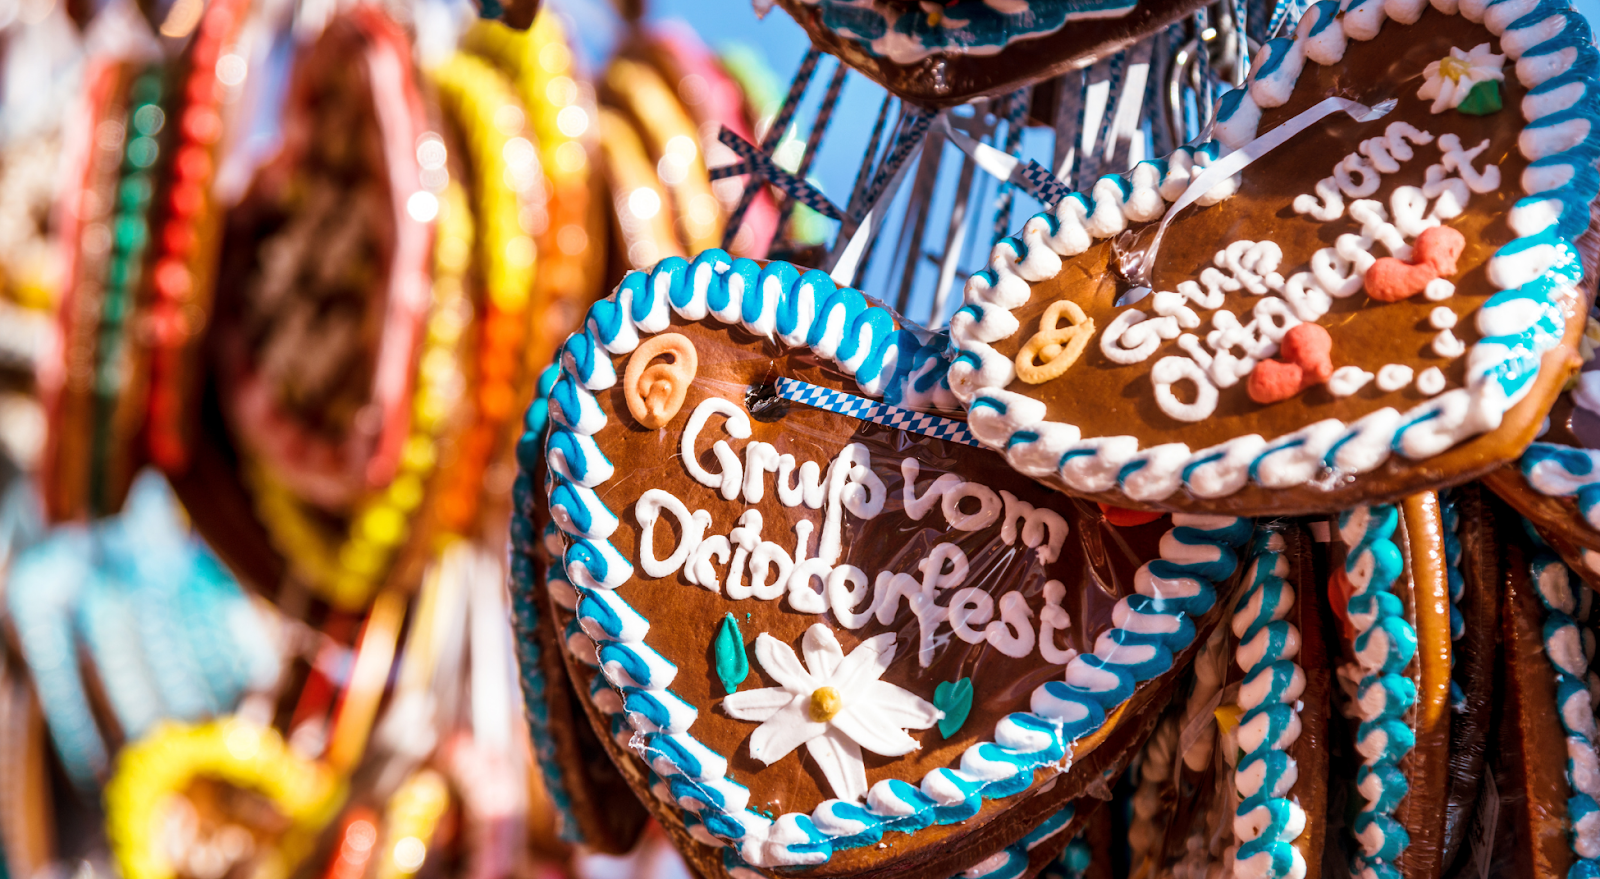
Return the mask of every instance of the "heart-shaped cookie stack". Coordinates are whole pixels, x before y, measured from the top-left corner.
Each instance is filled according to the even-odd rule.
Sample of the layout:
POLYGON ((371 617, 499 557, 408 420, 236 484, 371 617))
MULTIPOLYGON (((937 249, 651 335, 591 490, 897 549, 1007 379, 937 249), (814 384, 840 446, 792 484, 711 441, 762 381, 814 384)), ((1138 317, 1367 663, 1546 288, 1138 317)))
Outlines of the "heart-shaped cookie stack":
MULTIPOLYGON (((1510 679, 1527 731, 1547 689, 1574 706, 1593 684, 1586 604, 1552 587, 1537 611, 1498 546, 1533 541, 1474 481, 1524 454, 1556 404, 1575 366, 1591 295, 1590 210, 1600 184, 1592 102, 1600 61, 1583 22, 1559 0, 1325 0, 1259 50, 1247 81, 1216 103, 1214 136, 1067 196, 996 245, 944 334, 927 334, 821 272, 708 252, 629 274, 563 348, 548 397, 551 431, 524 436, 518 553, 542 539, 552 561, 547 583, 523 565, 515 587, 540 604, 541 643, 559 643, 573 687, 616 767, 703 876, 1034 876, 1094 820, 1106 798, 1137 875, 1316 876, 1340 862, 1360 876, 1438 877, 1464 868, 1487 801, 1516 796, 1577 827, 1563 863, 1600 864, 1589 834, 1592 774, 1531 759, 1528 744, 1592 733, 1577 712, 1511 748, 1487 744, 1510 679), (1553 664, 1496 652, 1506 632, 1550 654, 1553 664), (1559 612, 1578 621, 1539 642, 1522 629, 1559 612)), ((1593 463, 1575 451, 1536 446, 1522 461, 1529 493, 1579 495, 1539 522, 1549 528, 1584 511, 1593 463)), ((943 11, 873 3, 795 5, 821 23, 844 7, 928 18, 943 11)))

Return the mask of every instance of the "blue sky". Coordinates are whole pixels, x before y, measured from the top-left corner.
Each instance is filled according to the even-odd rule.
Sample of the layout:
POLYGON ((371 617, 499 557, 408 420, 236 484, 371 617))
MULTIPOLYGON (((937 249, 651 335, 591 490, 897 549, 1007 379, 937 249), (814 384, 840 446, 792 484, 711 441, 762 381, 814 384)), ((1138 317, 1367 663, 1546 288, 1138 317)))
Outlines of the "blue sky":
MULTIPOLYGON (((804 32, 786 13, 776 7, 763 19, 758 19, 749 0, 647 0, 650 19, 687 21, 713 49, 722 50, 739 43, 750 47, 763 56, 777 78, 786 86, 809 45, 804 32)), ((859 75, 850 77, 831 128, 814 165, 812 175, 825 194, 839 204, 845 203, 861 163, 867 136, 884 93, 859 75)), ((574 18, 591 60, 605 57, 620 33, 609 3, 593 0, 548 0, 574 18)), ((927 314, 935 272, 931 265, 919 270, 908 316, 938 324, 940 317, 927 314)), ((891 300, 899 280, 888 278, 888 261, 878 258, 875 273, 856 281, 866 294, 891 300)), ((798 116, 805 131, 830 71, 825 62, 798 116)), ((1024 156, 1049 162, 1049 133, 1033 130, 1023 144, 1024 156)), ((989 242, 969 240, 962 272, 979 269, 989 242)), ((1575 0, 1575 6, 1594 23, 1600 24, 1600 0, 1575 0)), ((1040 205, 1022 196, 1011 219, 1015 228, 1040 205)), ((954 180, 936 196, 930 217, 948 211, 954 180)), ((924 249, 941 245, 948 226, 935 230, 933 220, 924 249)), ((892 225, 883 237, 894 242, 899 231, 892 225)), ((988 239, 987 227, 980 224, 981 233, 971 237, 988 239)), ((898 206, 890 206, 891 218, 902 212, 898 206)), ((992 187, 976 196, 993 195, 992 187)), ((909 187, 901 186, 901 202, 909 187)))

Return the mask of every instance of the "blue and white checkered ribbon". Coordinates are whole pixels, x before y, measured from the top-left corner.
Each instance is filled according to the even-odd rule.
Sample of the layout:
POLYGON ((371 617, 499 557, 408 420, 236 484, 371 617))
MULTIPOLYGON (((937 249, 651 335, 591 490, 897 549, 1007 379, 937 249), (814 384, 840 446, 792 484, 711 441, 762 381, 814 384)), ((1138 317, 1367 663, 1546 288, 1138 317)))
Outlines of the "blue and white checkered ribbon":
POLYGON ((776 382, 777 395, 784 399, 896 429, 982 448, 964 422, 897 407, 790 378, 778 378, 776 382))
POLYGON ((843 215, 823 194, 806 181, 776 165, 774 161, 757 147, 724 126, 719 133, 719 140, 741 157, 742 161, 736 164, 712 169, 710 175, 712 180, 743 174, 753 174, 768 181, 796 200, 819 213, 832 219, 841 219, 843 215))
POLYGON ((1033 159, 1020 165, 1014 177, 1020 177, 1021 181, 1014 181, 1025 188, 1047 208, 1052 208, 1071 193, 1070 188, 1060 181, 1046 168, 1033 159))

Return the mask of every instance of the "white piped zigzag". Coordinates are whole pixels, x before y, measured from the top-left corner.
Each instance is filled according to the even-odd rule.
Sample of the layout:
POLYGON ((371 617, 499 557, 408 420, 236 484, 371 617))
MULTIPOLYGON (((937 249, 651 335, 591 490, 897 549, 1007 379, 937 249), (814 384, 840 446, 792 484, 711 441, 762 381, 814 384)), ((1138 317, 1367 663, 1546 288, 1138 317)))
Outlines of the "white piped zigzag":
POLYGON ((641 335, 665 331, 672 317, 733 323, 789 346, 805 346, 842 366, 867 395, 891 400, 938 399, 938 372, 919 368, 927 356, 886 310, 867 305, 857 291, 835 288, 820 271, 804 275, 785 263, 758 264, 710 250, 693 260, 667 259, 650 272, 631 272, 611 296, 591 308, 585 331, 570 337, 561 354, 562 374, 548 396, 552 431, 546 446, 552 520, 562 529, 564 578, 550 578, 552 600, 575 609, 579 631, 568 631, 568 648, 602 671, 590 696, 613 719, 613 732, 621 742, 627 725, 626 743, 660 776, 657 795, 678 805, 690 835, 707 845, 723 847, 727 871, 825 863, 835 849, 876 844, 887 831, 914 832, 932 824, 961 823, 977 814, 984 800, 1013 796, 1032 787, 1036 769, 1067 770, 1069 745, 1102 726, 1108 713, 1133 695, 1139 683, 1166 673, 1196 635, 1195 619, 1210 610, 1237 568, 1237 552, 1251 537, 1253 521, 1229 516, 1174 515, 1156 558, 1135 572, 1135 594, 1122 598, 1113 610, 1113 627, 1100 635, 1093 653, 1071 658, 1063 680, 1049 681, 1032 692, 1029 711, 1010 713, 996 724, 993 741, 967 747, 956 768, 934 768, 918 785, 892 778, 872 785, 864 804, 831 799, 804 813, 768 817, 749 808, 749 789, 728 776, 728 760, 700 742, 689 732, 699 712, 670 690, 678 669, 646 642, 652 624, 615 591, 633 578, 633 566, 605 537, 614 518, 596 493, 616 472, 593 438, 610 420, 595 396, 618 381, 610 357, 634 350, 641 335))
MULTIPOLYGON (((1403 413, 1389 406, 1349 423, 1329 418, 1272 440, 1253 433, 1198 451, 1179 441, 1142 448, 1133 436, 1084 437, 1076 425, 1047 421, 1044 402, 1008 390, 1015 366, 992 345, 1019 332, 1014 310, 1028 303, 1033 285, 1058 275, 1064 257, 1074 256, 1132 223, 1153 220, 1181 194, 1194 167, 1254 139, 1262 110, 1286 103, 1307 60, 1328 66, 1341 60, 1349 39, 1370 40, 1388 18, 1407 25, 1420 19, 1427 0, 1353 0, 1342 12, 1339 0, 1316 3, 1298 25, 1296 38, 1269 40, 1246 86, 1219 99, 1215 140, 1098 180, 1088 197, 1076 193, 1027 221, 1018 235, 996 243, 987 268, 968 279, 964 306, 951 320, 954 359, 947 374, 951 390, 968 407, 971 430, 983 443, 1004 454, 1015 469, 1035 478, 1057 478, 1075 491, 1098 493, 1119 489, 1135 500, 1159 501, 1184 488, 1199 498, 1225 497, 1252 483, 1272 490, 1299 487, 1331 471, 1360 475, 1381 466, 1395 449, 1411 460, 1432 457, 1469 437, 1497 428, 1505 412, 1531 389, 1543 353, 1558 344, 1565 326, 1562 307, 1574 297, 1582 269, 1574 241, 1589 225, 1589 205, 1600 185, 1594 165, 1600 150, 1594 107, 1600 90, 1594 78, 1600 63, 1584 19, 1561 0, 1431 0, 1435 9, 1483 23, 1515 63, 1516 76, 1530 90, 1523 101, 1519 151, 1532 162, 1521 178, 1524 197, 1510 213, 1515 238, 1488 260, 1488 277, 1500 290, 1478 313, 1482 337, 1468 354, 1467 386, 1447 391, 1403 413)), ((1207 194, 1201 204, 1232 192, 1227 184, 1207 194)))

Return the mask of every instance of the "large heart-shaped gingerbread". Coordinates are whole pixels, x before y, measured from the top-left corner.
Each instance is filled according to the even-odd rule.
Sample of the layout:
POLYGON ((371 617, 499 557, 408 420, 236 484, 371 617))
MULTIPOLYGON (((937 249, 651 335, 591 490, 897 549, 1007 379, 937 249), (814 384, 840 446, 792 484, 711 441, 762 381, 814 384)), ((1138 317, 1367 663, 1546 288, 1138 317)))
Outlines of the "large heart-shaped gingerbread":
POLYGON ((1026 474, 1108 503, 1253 514, 1300 512, 1385 500, 1481 474, 1521 452, 1573 367, 1587 297, 1577 287, 1584 268, 1577 241, 1589 226, 1600 132, 1594 131, 1597 57, 1585 22, 1561 0, 1363 0, 1345 9, 1330 0, 1314 5, 1294 34, 1265 44, 1246 86, 1221 97, 1214 140, 1098 181, 1091 192, 1068 197, 995 246, 988 269, 971 277, 951 328, 957 354, 949 383, 969 408, 974 433, 1026 474))
POLYGON ((730 872, 804 866, 810 875, 873 876, 909 869, 941 876, 995 855, 1119 763, 1150 725, 1177 668, 1226 606, 1250 520, 1194 516, 1130 527, 1110 527, 1093 504, 1066 498, 1015 474, 1001 457, 977 446, 962 422, 901 408, 909 390, 937 388, 943 363, 888 311, 816 273, 709 252, 629 275, 562 350, 563 374, 550 395, 549 510, 564 537, 564 584, 550 583, 552 601, 575 608, 577 627, 567 644, 601 669, 610 691, 590 691, 598 711, 618 717, 625 742, 659 777, 651 803, 701 844, 687 852, 693 863, 730 872), (937 728, 954 704, 938 685, 972 679, 966 722, 937 728))
POLYGON ((1031 0, 1002 4, 981 0, 945 0, 941 4, 906 0, 778 0, 803 28, 816 46, 860 70, 894 94, 921 105, 954 105, 978 96, 1008 93, 1106 57, 1202 6, 1195 0, 1031 0))

